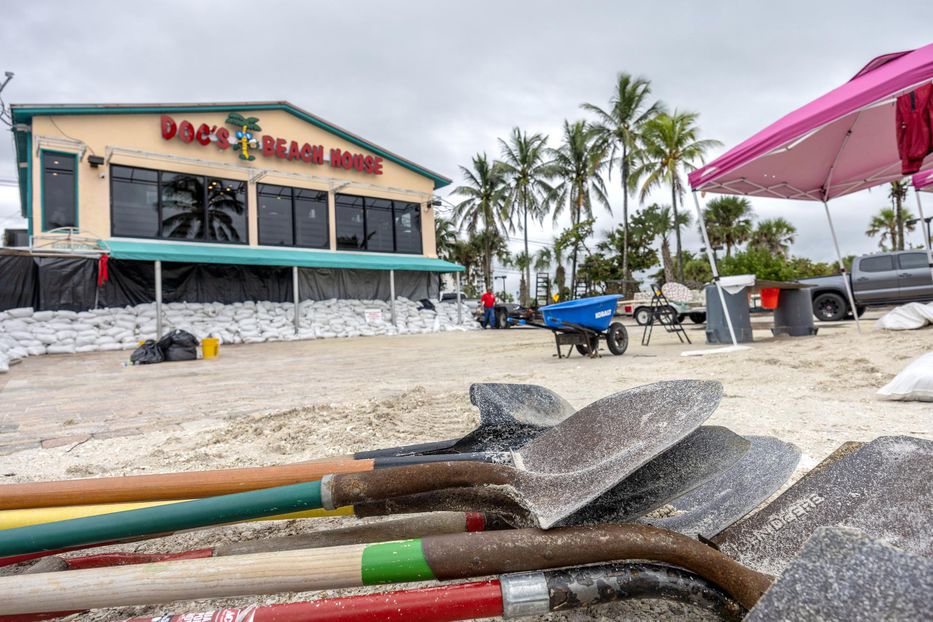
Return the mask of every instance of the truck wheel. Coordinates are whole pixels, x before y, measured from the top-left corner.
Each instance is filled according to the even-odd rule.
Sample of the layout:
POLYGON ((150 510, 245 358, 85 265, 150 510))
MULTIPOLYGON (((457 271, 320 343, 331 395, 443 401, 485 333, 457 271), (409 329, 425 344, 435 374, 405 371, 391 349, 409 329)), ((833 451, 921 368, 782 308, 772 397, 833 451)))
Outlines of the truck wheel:
POLYGON ((635 309, 633 315, 635 320, 638 325, 643 326, 647 325, 650 321, 652 310, 648 307, 639 307, 635 309))
POLYGON ((701 324, 705 322, 706 318, 706 314, 703 312, 692 312, 689 314, 689 318, 693 324, 701 324))
POLYGON ((832 293, 824 293, 817 296, 813 302, 814 314, 820 321, 839 321, 845 318, 848 311, 847 305, 843 297, 838 294, 832 293))
POLYGON ((508 315, 507 311, 503 309, 496 310, 496 328, 501 329, 505 329, 509 328, 508 315))
POLYGON ((615 322, 610 325, 606 335, 606 339, 608 348, 613 355, 622 355, 626 351, 628 344, 628 337, 626 329, 621 323, 615 322))

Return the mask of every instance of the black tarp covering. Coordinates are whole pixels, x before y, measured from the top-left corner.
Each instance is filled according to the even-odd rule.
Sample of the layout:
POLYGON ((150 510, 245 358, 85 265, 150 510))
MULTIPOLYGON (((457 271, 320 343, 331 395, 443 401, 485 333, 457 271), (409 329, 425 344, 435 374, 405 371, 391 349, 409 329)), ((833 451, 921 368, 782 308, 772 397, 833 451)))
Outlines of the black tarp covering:
MULTIPOLYGON (((0 310, 30 306, 38 310, 68 310, 79 311, 93 308, 135 305, 154 301, 154 263, 111 259, 108 263, 108 281, 97 289, 98 260, 91 258, 67 257, 39 257, 27 255, 0 255, 0 310)), ((213 264, 188 264, 162 263, 163 302, 220 302, 226 304, 251 300, 258 301, 289 302, 293 300, 291 268, 213 264)), ((385 271, 318 269, 300 268, 299 285, 302 300, 347 299, 389 299, 389 274, 385 271)), ((410 299, 437 298, 440 284, 436 274, 427 272, 395 271, 396 295, 410 299)))

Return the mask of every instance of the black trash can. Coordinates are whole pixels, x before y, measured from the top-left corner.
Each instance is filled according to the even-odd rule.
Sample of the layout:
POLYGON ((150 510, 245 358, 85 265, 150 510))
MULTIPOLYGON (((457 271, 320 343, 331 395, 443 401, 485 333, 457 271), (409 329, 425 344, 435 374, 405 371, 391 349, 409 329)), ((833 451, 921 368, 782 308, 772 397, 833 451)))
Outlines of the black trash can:
POLYGON ((816 335, 818 330, 813 324, 812 296, 809 288, 803 289, 784 289, 780 290, 778 305, 774 312, 774 326, 771 330, 774 336, 786 335, 795 337, 816 335))
MULTIPOLYGON (((716 284, 712 284, 705 287, 707 313, 706 326, 706 340, 708 344, 733 344, 723 310, 716 284)), ((724 289, 723 293, 735 334, 738 343, 749 343, 753 341, 748 300, 748 289, 743 287, 737 294, 731 294, 724 289)))

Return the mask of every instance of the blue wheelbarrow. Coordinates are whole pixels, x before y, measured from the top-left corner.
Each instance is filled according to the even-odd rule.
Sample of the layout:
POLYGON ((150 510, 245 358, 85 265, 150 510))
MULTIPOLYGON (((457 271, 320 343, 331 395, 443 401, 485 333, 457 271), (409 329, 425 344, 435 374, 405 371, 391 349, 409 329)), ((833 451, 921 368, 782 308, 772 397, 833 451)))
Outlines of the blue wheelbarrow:
POLYGON ((562 346, 568 346, 568 358, 574 347, 583 356, 598 357, 600 339, 605 339, 609 351, 614 355, 621 355, 626 351, 628 344, 628 336, 625 327, 619 322, 612 322, 620 295, 604 295, 548 305, 540 308, 544 324, 531 324, 538 327, 550 329, 554 334, 559 358, 563 358, 562 346))

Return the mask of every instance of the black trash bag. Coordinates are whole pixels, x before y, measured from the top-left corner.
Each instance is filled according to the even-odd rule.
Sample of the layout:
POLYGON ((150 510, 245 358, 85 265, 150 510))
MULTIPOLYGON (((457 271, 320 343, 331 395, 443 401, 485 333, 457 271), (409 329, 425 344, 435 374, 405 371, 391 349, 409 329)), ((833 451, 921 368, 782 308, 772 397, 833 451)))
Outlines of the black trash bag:
POLYGON ((178 361, 195 360, 197 356, 198 339, 193 335, 183 330, 173 330, 159 340, 158 345, 162 351, 165 361, 178 361))
POLYGON ((164 358, 163 351, 155 340, 145 340, 145 342, 135 349, 130 358, 131 364, 151 364, 163 362, 164 358))
POLYGON ((430 299, 425 298, 419 300, 420 305, 419 310, 431 310, 435 312, 436 308, 430 299))

